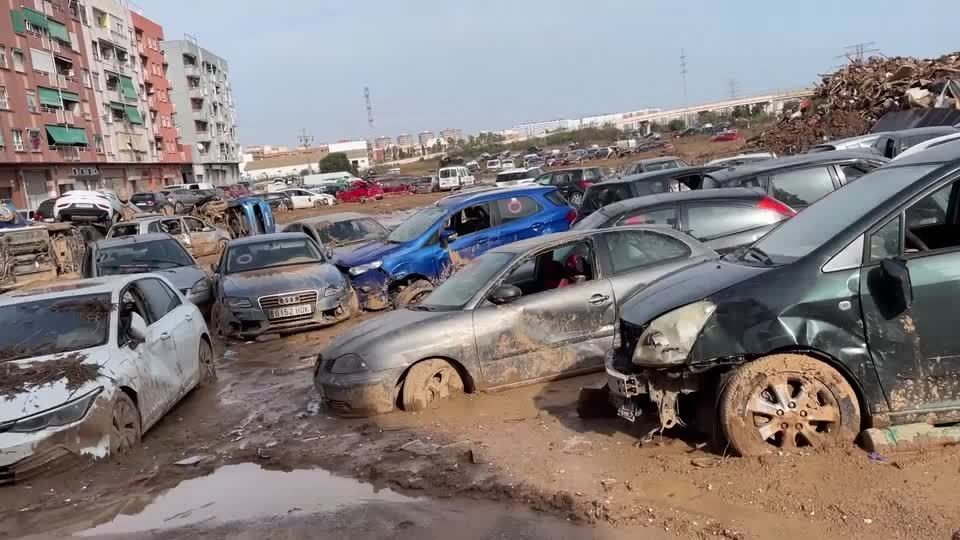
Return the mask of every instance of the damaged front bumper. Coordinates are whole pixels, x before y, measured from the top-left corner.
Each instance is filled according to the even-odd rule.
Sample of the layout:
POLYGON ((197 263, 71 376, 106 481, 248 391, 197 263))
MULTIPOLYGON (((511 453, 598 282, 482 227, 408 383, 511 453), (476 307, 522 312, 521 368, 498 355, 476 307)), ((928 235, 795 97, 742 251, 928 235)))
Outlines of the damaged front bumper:
POLYGON ((245 308, 234 307, 221 304, 216 306, 214 316, 221 318, 220 327, 227 335, 241 339, 252 339, 262 334, 275 333, 291 333, 334 325, 348 319, 354 315, 351 304, 355 292, 348 287, 337 296, 319 297, 313 306, 313 312, 310 316, 285 319, 270 319, 258 305, 245 308))
POLYGON ((359 301, 362 308, 366 310, 377 311, 392 307, 393 303, 388 291, 391 276, 379 268, 370 270, 359 275, 350 277, 353 288, 357 291, 359 301))
POLYGON ((670 428, 683 423, 679 417, 678 401, 681 395, 693 393, 700 390, 703 383, 701 375, 693 372, 685 365, 658 369, 637 367, 627 359, 615 356, 613 361, 606 364, 607 386, 610 392, 611 405, 616 409, 619 416, 632 422, 642 415, 649 414, 659 416, 661 428, 670 428))
POLYGON ((397 394, 397 383, 404 372, 405 366, 383 370, 348 373, 335 373, 331 371, 338 358, 324 360, 321 354, 317 359, 314 371, 314 383, 324 405, 333 412, 345 416, 370 416, 391 412, 396 408, 397 394))

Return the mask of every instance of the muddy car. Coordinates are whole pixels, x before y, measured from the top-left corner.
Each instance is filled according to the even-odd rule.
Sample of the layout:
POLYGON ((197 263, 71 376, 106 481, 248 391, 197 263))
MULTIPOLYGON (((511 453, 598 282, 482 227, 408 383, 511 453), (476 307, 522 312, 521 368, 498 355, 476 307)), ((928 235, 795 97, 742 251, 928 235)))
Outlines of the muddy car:
POLYGON ((301 232, 306 234, 321 246, 332 249, 335 260, 339 251, 347 252, 351 246, 367 241, 383 240, 391 232, 370 215, 352 212, 343 212, 302 219, 289 224, 284 228, 284 232, 301 232))
POLYGON ((619 415, 631 420, 647 412, 658 418, 663 429, 696 422, 709 432, 716 421, 733 449, 742 454, 788 451, 854 439, 863 428, 918 422, 943 423, 960 421, 960 340, 951 308, 960 300, 960 183, 956 172, 960 164, 960 141, 936 147, 883 167, 827 195, 741 253, 685 269, 647 287, 628 302, 622 310, 620 344, 607 368, 608 386, 619 415))
POLYGON ((405 411, 420 411, 452 394, 525 384, 602 369, 606 353, 612 348, 619 305, 641 288, 669 272, 716 257, 715 253, 687 235, 665 228, 654 226, 560 233, 526 240, 493 249, 470 262, 429 295, 421 304, 392 312, 362 324, 337 337, 316 361, 315 382, 327 405, 340 413, 357 415, 389 412, 399 402, 405 411))
POLYGON ((212 321, 221 334, 243 338, 251 338, 264 333, 288 333, 336 324, 360 312, 357 296, 346 277, 329 260, 329 254, 322 251, 318 244, 303 233, 275 233, 230 241, 217 264, 213 265, 215 298, 212 321))
POLYGON ((123 222, 113 225, 107 233, 107 238, 115 238, 156 233, 166 233, 177 239, 193 256, 199 257, 218 254, 222 251, 231 238, 229 232, 215 227, 194 217, 186 216, 144 216, 131 221, 123 222))
POLYGON ((138 444, 142 435, 191 389, 216 378, 215 363, 207 327, 197 308, 183 299, 163 277, 142 274, 115 278, 68 281, 43 288, 23 289, 0 297, 0 367, 3 371, 0 393, 0 483, 9 483, 30 475, 67 456, 87 456, 98 459, 130 450, 138 444))

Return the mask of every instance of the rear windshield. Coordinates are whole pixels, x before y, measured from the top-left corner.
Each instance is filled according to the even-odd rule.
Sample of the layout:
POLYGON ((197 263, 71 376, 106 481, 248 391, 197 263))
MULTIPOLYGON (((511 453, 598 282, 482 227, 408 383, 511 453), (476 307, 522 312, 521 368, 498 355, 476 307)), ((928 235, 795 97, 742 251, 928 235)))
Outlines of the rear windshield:
POLYGON ((678 168, 678 162, 670 160, 672 161, 667 161, 654 163, 650 163, 646 164, 643 168, 644 172, 651 172, 669 169, 678 168))
POLYGON ((498 182, 522 180, 523 179, 532 179, 538 176, 539 171, 533 170, 529 171, 522 171, 507 173, 501 173, 497 175, 496 180, 498 182))
POLYGON ((916 165, 902 167, 882 168, 870 173, 859 180, 848 184, 819 200, 769 233, 754 245, 765 253, 774 264, 787 264, 807 255, 831 239, 879 205, 913 182, 936 169, 937 165, 916 165))
POLYGON ((236 245, 230 248, 227 253, 226 270, 227 274, 260 269, 321 262, 325 261, 315 243, 305 238, 294 238, 290 239, 280 239, 236 245))
POLYGON ((633 195, 629 184, 624 182, 606 185, 602 184, 594 184, 588 188, 585 199, 582 204, 583 209, 592 211, 620 201, 632 198, 633 195))
POLYGON ((175 239, 165 239, 148 242, 139 242, 132 244, 98 250, 96 263, 99 270, 99 274, 103 276, 142 273, 195 265, 194 261, 182 246, 175 239))
POLYGON ((140 224, 136 223, 129 224, 123 224, 112 227, 110 231, 109 236, 113 238, 137 235, 140 229, 140 224))
POLYGON ((151 201, 155 201, 156 194, 152 193, 139 193, 131 196, 130 202, 134 203, 151 201))
POLYGON ((4 330, 0 335, 0 362, 77 351, 105 344, 109 336, 109 319, 113 308, 108 294, 96 294, 20 303, 0 307, 0 325, 4 330))
POLYGON ((323 244, 331 244, 335 246, 341 246, 357 242, 385 238, 390 232, 378 222, 371 218, 352 219, 333 223, 327 223, 317 227, 317 231, 323 244))

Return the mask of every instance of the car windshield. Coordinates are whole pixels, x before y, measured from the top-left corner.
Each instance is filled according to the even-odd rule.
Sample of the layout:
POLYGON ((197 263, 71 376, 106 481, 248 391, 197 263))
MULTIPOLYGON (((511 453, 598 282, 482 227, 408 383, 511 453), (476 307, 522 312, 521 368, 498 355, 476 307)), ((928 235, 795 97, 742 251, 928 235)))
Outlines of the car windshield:
POLYGON ((341 246, 367 240, 380 239, 388 235, 389 231, 373 218, 361 218, 324 224, 316 229, 323 244, 331 244, 335 246, 341 246))
POLYGON ((229 247, 226 258, 226 274, 231 274, 261 269, 303 264, 320 263, 324 262, 323 257, 315 243, 306 238, 289 238, 268 240, 254 243, 246 243, 229 247))
POLYGON ((472 260, 465 266, 454 274, 422 301, 421 305, 428 309, 452 309, 461 308, 468 302, 507 264, 514 258, 515 254, 506 252, 489 252, 472 260))
POLYGON ((5 329, 0 335, 0 362, 71 352, 106 344, 109 336, 109 319, 113 308, 108 293, 40 300, 0 306, 0 325, 5 329))
POLYGON ((387 241, 394 243, 404 243, 409 242, 419 237, 447 214, 447 208, 440 206, 433 206, 422 209, 402 223, 387 236, 387 241))
POLYGON ((96 264, 100 274, 105 276, 148 272, 195 265, 195 262, 181 245, 175 239, 164 239, 148 242, 139 242, 126 245, 100 249, 97 253, 96 264))
POLYGON ((937 165, 917 165, 878 169, 822 198, 766 235, 740 256, 742 261, 752 253, 758 253, 771 265, 787 264, 807 255, 862 217, 878 205, 891 197, 908 185, 935 169, 937 165))

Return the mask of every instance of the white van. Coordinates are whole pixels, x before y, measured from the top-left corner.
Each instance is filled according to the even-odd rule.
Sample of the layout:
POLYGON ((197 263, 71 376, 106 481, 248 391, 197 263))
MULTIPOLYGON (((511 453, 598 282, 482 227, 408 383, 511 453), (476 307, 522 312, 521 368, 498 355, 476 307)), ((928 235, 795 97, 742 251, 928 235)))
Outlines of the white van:
POLYGON ((439 169, 438 176, 438 188, 441 190, 451 190, 459 188, 473 186, 476 180, 466 167, 462 166, 454 166, 439 169))
POLYGON ((489 171, 499 170, 501 167, 501 163, 499 159, 493 159, 486 162, 486 169, 489 171))
POLYGON ((166 191, 170 191, 178 189, 201 190, 205 190, 214 189, 213 183, 202 182, 200 183, 182 184, 165 186, 163 189, 166 191))

